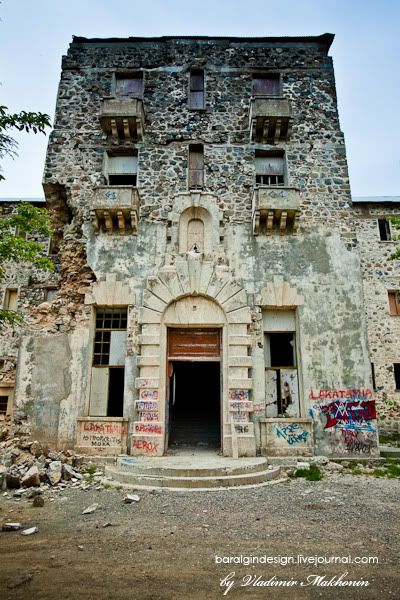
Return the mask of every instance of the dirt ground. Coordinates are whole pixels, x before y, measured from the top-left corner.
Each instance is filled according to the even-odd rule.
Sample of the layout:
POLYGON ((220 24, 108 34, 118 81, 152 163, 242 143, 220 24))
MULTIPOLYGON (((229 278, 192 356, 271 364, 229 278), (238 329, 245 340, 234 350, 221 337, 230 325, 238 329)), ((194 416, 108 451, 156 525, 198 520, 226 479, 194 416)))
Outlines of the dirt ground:
POLYGON ((216 599, 221 598, 356 599, 400 598, 399 549, 399 480, 376 479, 363 476, 334 474, 317 483, 299 479, 255 489, 203 492, 139 491, 140 502, 124 505, 125 490, 107 489, 86 491, 71 488, 58 492, 48 491, 43 508, 32 507, 32 500, 12 498, 12 494, 0 498, 1 522, 20 522, 25 527, 38 526, 38 533, 25 537, 19 532, 0 532, 0 598, 6 600, 98 600, 216 599), (378 557, 379 564, 284 565, 280 564, 217 564, 215 557, 289 557, 303 556, 378 557), (369 581, 368 587, 318 586, 312 576, 324 576, 323 582, 344 574, 342 581, 369 581), (259 576, 258 583, 269 581, 297 581, 296 585, 288 587, 244 585, 243 576, 259 576), (93 514, 83 516, 81 512, 96 501, 100 506, 93 514), (232 572, 233 587, 221 586, 221 582, 232 572))

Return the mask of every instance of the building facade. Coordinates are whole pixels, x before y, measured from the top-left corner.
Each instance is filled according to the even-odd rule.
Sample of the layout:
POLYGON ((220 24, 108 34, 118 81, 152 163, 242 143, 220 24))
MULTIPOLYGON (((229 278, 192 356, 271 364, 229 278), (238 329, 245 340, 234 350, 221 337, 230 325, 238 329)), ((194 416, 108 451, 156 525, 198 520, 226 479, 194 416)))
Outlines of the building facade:
POLYGON ((15 390, 15 412, 29 417, 35 437, 61 448, 72 447, 93 454, 162 455, 181 446, 214 447, 227 456, 326 454, 330 456, 374 455, 378 453, 376 399, 369 355, 363 283, 357 235, 360 221, 352 206, 343 133, 339 126, 332 59, 327 55, 334 36, 327 34, 314 38, 227 38, 181 37, 111 39, 74 38, 63 61, 53 130, 49 142, 44 175, 45 200, 56 216, 53 249, 60 263, 56 297, 37 306, 38 322, 22 333, 15 390))

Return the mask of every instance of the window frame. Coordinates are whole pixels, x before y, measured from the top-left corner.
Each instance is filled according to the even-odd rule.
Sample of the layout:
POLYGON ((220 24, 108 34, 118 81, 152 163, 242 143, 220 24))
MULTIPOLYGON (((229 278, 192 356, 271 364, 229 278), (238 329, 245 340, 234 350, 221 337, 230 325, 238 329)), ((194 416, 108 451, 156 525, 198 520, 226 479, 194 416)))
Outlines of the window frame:
POLYGON ((4 290, 3 294, 2 305, 2 309, 6 310, 15 311, 18 309, 18 305, 19 287, 7 286, 4 290), (15 292, 15 307, 10 307, 10 294, 14 294, 15 292))
POLYGON ((386 217, 380 217, 377 219, 378 231, 380 242, 390 242, 394 241, 393 238, 393 234, 390 221, 391 220, 386 217), (382 237, 383 230, 385 233, 386 237, 382 237), (384 226, 384 231, 383 229, 384 226))
POLYGON ((286 152, 282 149, 269 150, 262 148, 256 148, 255 151, 254 161, 255 175, 255 186, 268 187, 274 188, 279 187, 288 187, 288 177, 286 157, 286 152), (270 175, 257 173, 257 159, 262 159, 264 158, 266 159, 271 158, 280 158, 282 161, 282 174, 270 175), (263 183, 256 180, 260 177, 282 177, 282 183, 263 183))
POLYGON ((252 96, 256 98, 259 97, 269 97, 274 98, 282 96, 282 74, 279 72, 270 72, 266 72, 258 73, 252 73, 252 96), (255 90, 255 86, 254 84, 255 80, 261 80, 263 79, 268 80, 268 79, 277 81, 277 93, 262 93, 264 92, 256 93, 255 90))
POLYGON ((103 174, 107 186, 114 187, 122 186, 127 187, 138 187, 139 169, 139 154, 137 149, 130 149, 127 151, 109 149, 104 150, 103 163, 103 174), (130 158, 128 157, 136 158, 136 172, 116 173, 110 173, 110 167, 111 163, 110 159, 117 158, 130 158), (110 183, 110 177, 134 177, 135 183, 110 183))
POLYGON ((193 68, 189 70, 188 85, 188 109, 196 111, 202 111, 206 110, 206 73, 204 69, 198 68, 193 68), (199 74, 200 72, 202 75, 202 89, 192 89, 192 78, 194 74, 199 74), (198 93, 202 91, 203 97, 202 107, 197 106, 193 106, 192 101, 192 93, 198 93))
POLYGON ((388 290, 387 293, 388 297, 389 311, 390 316, 400 316, 400 290, 388 290))
POLYGON ((395 390, 396 392, 400 392, 400 363, 393 363, 393 372, 395 383, 395 390))
POLYGON ((132 71, 114 71, 112 77, 112 83, 111 88, 112 96, 117 99, 143 99, 144 95, 144 83, 145 85, 144 72, 142 71, 134 70, 132 71), (141 79, 142 85, 141 94, 123 95, 117 95, 117 79, 141 79))
POLYGON ((188 154, 187 185, 189 191, 196 190, 204 190, 205 186, 205 159, 204 144, 200 143, 188 144, 188 154), (191 161, 191 154, 197 154, 202 156, 202 169, 193 169, 190 167, 191 161), (201 172, 201 185, 196 185, 192 183, 192 178, 191 174, 196 172, 201 172), (198 149, 196 152, 195 148, 202 149, 201 153, 198 149))

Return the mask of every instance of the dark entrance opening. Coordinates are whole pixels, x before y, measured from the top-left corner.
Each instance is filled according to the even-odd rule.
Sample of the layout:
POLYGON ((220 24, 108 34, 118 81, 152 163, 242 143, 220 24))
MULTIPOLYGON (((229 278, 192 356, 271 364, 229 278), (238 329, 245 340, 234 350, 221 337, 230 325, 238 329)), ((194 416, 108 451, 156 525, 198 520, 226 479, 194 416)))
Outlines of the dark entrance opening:
POLYGON ((173 447, 185 446, 192 447, 220 448, 220 363, 212 361, 173 361, 169 392, 170 405, 169 410, 169 445, 173 447))

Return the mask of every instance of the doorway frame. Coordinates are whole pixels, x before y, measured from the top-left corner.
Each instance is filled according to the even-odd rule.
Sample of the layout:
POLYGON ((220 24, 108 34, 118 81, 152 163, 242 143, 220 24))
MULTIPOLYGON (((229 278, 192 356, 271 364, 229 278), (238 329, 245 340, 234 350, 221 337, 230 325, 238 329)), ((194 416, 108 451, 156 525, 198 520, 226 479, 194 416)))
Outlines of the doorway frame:
POLYGON ((170 366, 174 362, 212 362, 219 363, 220 367, 219 372, 219 402, 220 424, 220 444, 219 448, 222 453, 223 449, 224 404, 223 397, 223 339, 224 328, 222 325, 218 326, 190 324, 188 325, 166 325, 166 358, 165 363, 166 367, 165 372, 165 401, 164 405, 165 415, 164 454, 169 448, 170 411, 170 376, 170 366), (191 330, 218 331, 219 335, 219 341, 220 349, 219 356, 200 356, 196 357, 192 355, 187 356, 174 356, 170 357, 169 352, 169 331, 173 329, 178 330, 191 330))

